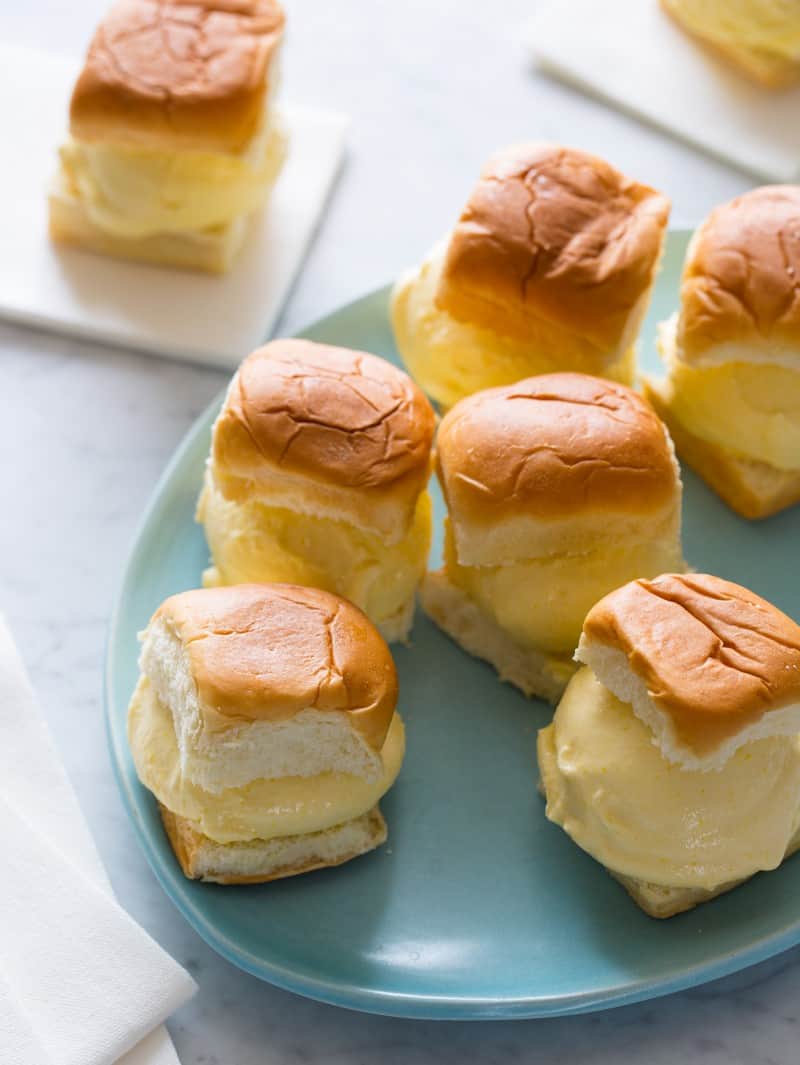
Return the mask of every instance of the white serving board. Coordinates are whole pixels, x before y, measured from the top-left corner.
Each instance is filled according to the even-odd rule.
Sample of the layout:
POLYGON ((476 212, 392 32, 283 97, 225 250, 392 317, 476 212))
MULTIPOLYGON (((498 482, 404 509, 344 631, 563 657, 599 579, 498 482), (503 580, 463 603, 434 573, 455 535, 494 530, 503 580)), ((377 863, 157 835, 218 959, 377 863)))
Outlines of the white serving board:
POLYGON ((704 151, 765 181, 790 182, 800 178, 800 88, 775 92, 753 84, 682 31, 652 0, 541 0, 529 30, 531 48, 539 66, 560 79, 668 131, 704 151))
POLYGON ((124 262, 52 245, 47 234, 46 190, 57 166, 57 148, 66 131, 67 107, 79 64, 72 60, 28 49, 0 46, 0 127, 3 131, 3 164, 0 168, 0 202, 4 206, 0 247, 0 317, 62 333, 223 367, 232 367, 271 333, 322 213, 342 159, 347 119, 339 114, 287 107, 281 109, 290 132, 289 156, 267 206, 257 219, 230 274, 221 277, 124 262))

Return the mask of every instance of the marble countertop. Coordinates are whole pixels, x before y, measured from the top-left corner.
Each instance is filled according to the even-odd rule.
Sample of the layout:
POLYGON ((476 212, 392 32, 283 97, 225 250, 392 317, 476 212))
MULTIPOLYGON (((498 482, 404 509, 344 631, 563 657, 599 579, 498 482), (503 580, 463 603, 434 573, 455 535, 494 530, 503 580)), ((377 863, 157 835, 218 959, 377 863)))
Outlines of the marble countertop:
MULTIPOLYGON (((169 1024, 184 1065, 366 1065, 416 1062, 465 1065, 513 1062, 597 1065, 734 1065, 795 1065, 800 1019, 800 950, 699 990, 602 1014, 533 1022, 467 1024, 407 1022, 344 1012, 283 993, 238 971, 212 953, 172 908, 144 862, 117 795, 106 753, 102 714, 102 666, 107 619, 132 535, 153 483, 182 435, 224 382, 222 374, 0 324, 0 370, 7 411, 0 423, 6 503, 0 510, 0 602, 16 635, 121 902, 199 981, 201 992, 169 1024)), ((287 334, 390 277, 417 258, 447 227, 487 153, 505 142, 533 136, 562 140, 604 154, 623 169, 671 193, 676 223, 693 223, 717 202, 749 188, 749 179, 533 73, 525 51, 523 32, 531 0, 508 0, 491 6, 476 0, 288 2, 290 33, 284 60, 284 96, 296 103, 325 104, 353 115, 347 166, 278 331, 287 334)), ((31 0, 0 7, 1 39, 79 54, 106 0, 31 0)))

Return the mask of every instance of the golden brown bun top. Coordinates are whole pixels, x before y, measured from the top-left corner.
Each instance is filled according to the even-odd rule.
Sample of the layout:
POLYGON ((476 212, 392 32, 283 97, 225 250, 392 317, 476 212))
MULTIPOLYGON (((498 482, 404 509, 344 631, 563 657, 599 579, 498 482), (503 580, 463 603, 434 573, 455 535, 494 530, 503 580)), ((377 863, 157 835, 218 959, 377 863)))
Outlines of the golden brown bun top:
POLYGON ((541 318, 569 329, 605 350, 614 350, 619 343, 634 305, 648 291, 660 254, 670 204, 664 195, 623 175, 600 158, 577 150, 541 142, 512 146, 489 160, 452 234, 436 302, 455 318, 525 340, 531 333, 531 322, 541 318))
POLYGON ((273 341, 250 355, 241 365, 215 429, 212 453, 216 470, 247 479, 261 466, 310 477, 336 486, 363 489, 385 489, 407 477, 419 478, 421 487, 428 474, 436 416, 424 394, 404 372, 372 354, 295 339, 273 341))
POLYGON ((715 345, 731 341, 745 345, 770 338, 797 348, 797 364, 800 369, 800 186, 785 185, 759 187, 715 209, 698 230, 689 248, 683 274, 677 344, 682 358, 690 363, 715 345))
POLYGON ((673 502, 679 489, 677 467, 664 425, 640 396, 625 386, 583 374, 563 373, 533 377, 519 383, 478 392, 456 404, 442 420, 437 441, 437 472, 452 515, 490 523, 527 511, 544 519, 564 517, 584 511, 648 513, 673 502))
POLYGON ((245 147, 261 120, 270 64, 282 39, 284 12, 276 0, 119 0, 97 28, 73 92, 70 109, 70 131, 79 139, 140 144, 156 148, 238 152, 245 147))
POLYGON ((710 745, 703 741, 707 733, 715 745, 757 721, 769 712, 800 701, 800 627, 776 607, 745 588, 714 576, 699 574, 667 574, 651 580, 636 580, 610 593, 592 608, 584 623, 584 637, 624 651, 633 672, 645 683, 653 704, 672 718, 678 733, 699 751, 710 745))
POLYGON ((367 617, 350 602, 322 590, 286 584, 251 584, 183 592, 167 599, 154 615, 170 624, 186 648, 201 702, 222 715, 241 720, 284 720, 307 708, 349 713, 352 724, 377 751, 382 747, 398 698, 398 682, 393 660, 385 641, 367 617))

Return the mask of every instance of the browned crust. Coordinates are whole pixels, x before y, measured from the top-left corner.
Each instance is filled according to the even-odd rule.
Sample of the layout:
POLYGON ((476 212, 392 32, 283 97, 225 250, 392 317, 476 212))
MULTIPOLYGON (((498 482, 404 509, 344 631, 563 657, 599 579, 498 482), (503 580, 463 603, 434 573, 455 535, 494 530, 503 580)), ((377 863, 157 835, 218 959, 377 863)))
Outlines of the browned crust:
POLYGON ((761 186, 715 209, 698 230, 687 252, 681 287, 681 308, 676 336, 680 358, 691 364, 714 346, 728 342, 759 347, 767 340, 800 349, 800 185, 761 186))
POLYGON ((743 587, 714 576, 699 574, 666 574, 651 580, 637 579, 612 592, 592 608, 583 625, 584 639, 623 651, 634 674, 644 682, 653 705, 669 717, 680 741, 700 756, 718 748, 725 740, 758 722, 768 713, 800 701, 800 626, 772 604, 743 587))
POLYGON ((215 428, 212 452, 216 472, 246 480, 256 478, 265 469, 312 478, 337 487, 377 493, 406 489, 411 481, 419 493, 428 477, 435 422, 434 412, 424 394, 405 373, 384 360, 367 353, 296 339, 275 340, 251 354, 242 364, 215 428))
POLYGON ((71 133, 82 140, 111 140, 176 150, 191 149, 239 153, 248 143, 261 119, 271 66, 282 37, 285 13, 275 0, 119 0, 97 28, 73 93, 70 108, 71 133))
POLYGON ((551 144, 531 143, 511 146, 489 160, 453 232, 437 294, 437 304, 456 318, 524 341, 539 320, 563 326, 604 351, 615 353, 622 342, 632 311, 651 286, 661 250, 669 212, 669 201, 664 195, 621 174, 602 159, 580 151, 551 144))
POLYGON ((679 455, 735 512, 745 518, 753 520, 766 518, 800 502, 800 472, 786 472, 759 461, 736 456, 715 444, 701 439, 687 430, 675 416, 656 385, 645 380, 642 388, 648 401, 668 426, 679 455))
POLYGON ((437 472, 452 515, 493 522, 528 511, 542 518, 562 517, 580 511, 628 511, 633 514, 650 513, 673 502, 679 489, 676 465, 665 428, 647 404, 627 386, 581 374, 567 373, 537 376, 518 383, 477 393, 457 403, 442 420, 437 441, 437 472))
POLYGON ((745 47, 727 46, 719 40, 712 40, 684 22, 680 11, 668 0, 660 0, 662 9, 669 15, 682 30, 714 55, 722 59, 739 74, 745 76, 752 82, 764 88, 781 89, 797 84, 800 79, 800 64, 775 54, 745 47))
POLYGON ((357 849, 342 855, 333 861, 319 859, 311 859, 300 864, 278 866, 263 873, 249 876, 234 876, 205 868, 206 863, 202 859, 203 851, 210 841, 195 829, 190 822, 171 811, 159 803, 159 810, 166 834, 184 875, 189 879, 197 879, 224 885, 242 885, 262 883, 306 873, 318 869, 341 865, 383 844, 387 838, 387 826, 378 806, 367 814, 372 835, 368 847, 357 849))
POLYGON ((163 619, 185 645, 201 704, 214 710, 205 716, 206 728, 227 727, 234 722, 287 720, 304 709, 347 712, 351 724, 377 752, 382 748, 397 703, 398 687, 396 668, 386 643, 366 616, 350 602, 322 590, 288 584, 251 584, 186 591, 166 599, 153 617, 163 619))

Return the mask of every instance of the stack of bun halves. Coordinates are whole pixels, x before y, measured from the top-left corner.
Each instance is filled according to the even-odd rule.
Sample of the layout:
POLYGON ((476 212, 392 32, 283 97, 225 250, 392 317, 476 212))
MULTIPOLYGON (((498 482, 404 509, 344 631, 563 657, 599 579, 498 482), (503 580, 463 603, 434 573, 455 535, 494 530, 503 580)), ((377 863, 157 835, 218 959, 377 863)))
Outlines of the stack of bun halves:
MULTIPOLYGON (((678 313, 660 331, 666 377, 635 393, 637 343, 662 253, 669 211, 667 198, 585 152, 547 144, 521 144, 490 160, 451 233, 393 289, 390 318, 407 373, 373 354, 301 340, 275 340, 246 357, 232 381, 216 422, 198 508, 212 557, 201 588, 173 595, 159 607, 142 636, 141 675, 130 705, 130 741, 140 779, 156 796, 170 841, 186 876, 224 883, 259 882, 345 862, 387 839, 379 801, 397 778, 405 752, 396 671, 386 642, 407 640, 417 598, 438 627, 524 692, 558 705, 552 723, 539 734, 539 761, 548 817, 616 876, 648 914, 668 917, 777 865, 800 844, 800 627, 756 594, 717 577, 689 572, 681 548, 681 477, 674 447, 731 506, 747 517, 762 517, 800 500, 800 188, 761 188, 713 212, 688 248, 678 313), (427 573, 433 518, 427 482, 435 468, 446 505, 443 566, 427 573), (443 409, 435 451, 436 416, 426 393, 443 409)), ((268 105, 281 18, 268 0, 209 9, 202 33, 230 33, 254 63, 238 99, 249 120, 205 82, 169 93, 170 122, 154 94, 145 106, 114 60, 127 40, 127 4, 96 39, 72 106, 72 138, 62 153, 61 185, 51 202, 53 226, 64 237, 120 253, 182 261, 202 254, 208 267, 228 259, 239 222, 228 210, 195 212, 177 195, 174 217, 122 202, 162 166, 197 183, 208 152, 227 154, 228 204, 251 205, 232 186, 257 154, 260 197, 279 148, 268 105), (239 130, 235 145, 217 142, 221 129, 239 130), (139 220, 135 232, 119 226, 120 213, 139 220)), ((174 3, 170 17, 198 35, 190 8, 174 3)))

